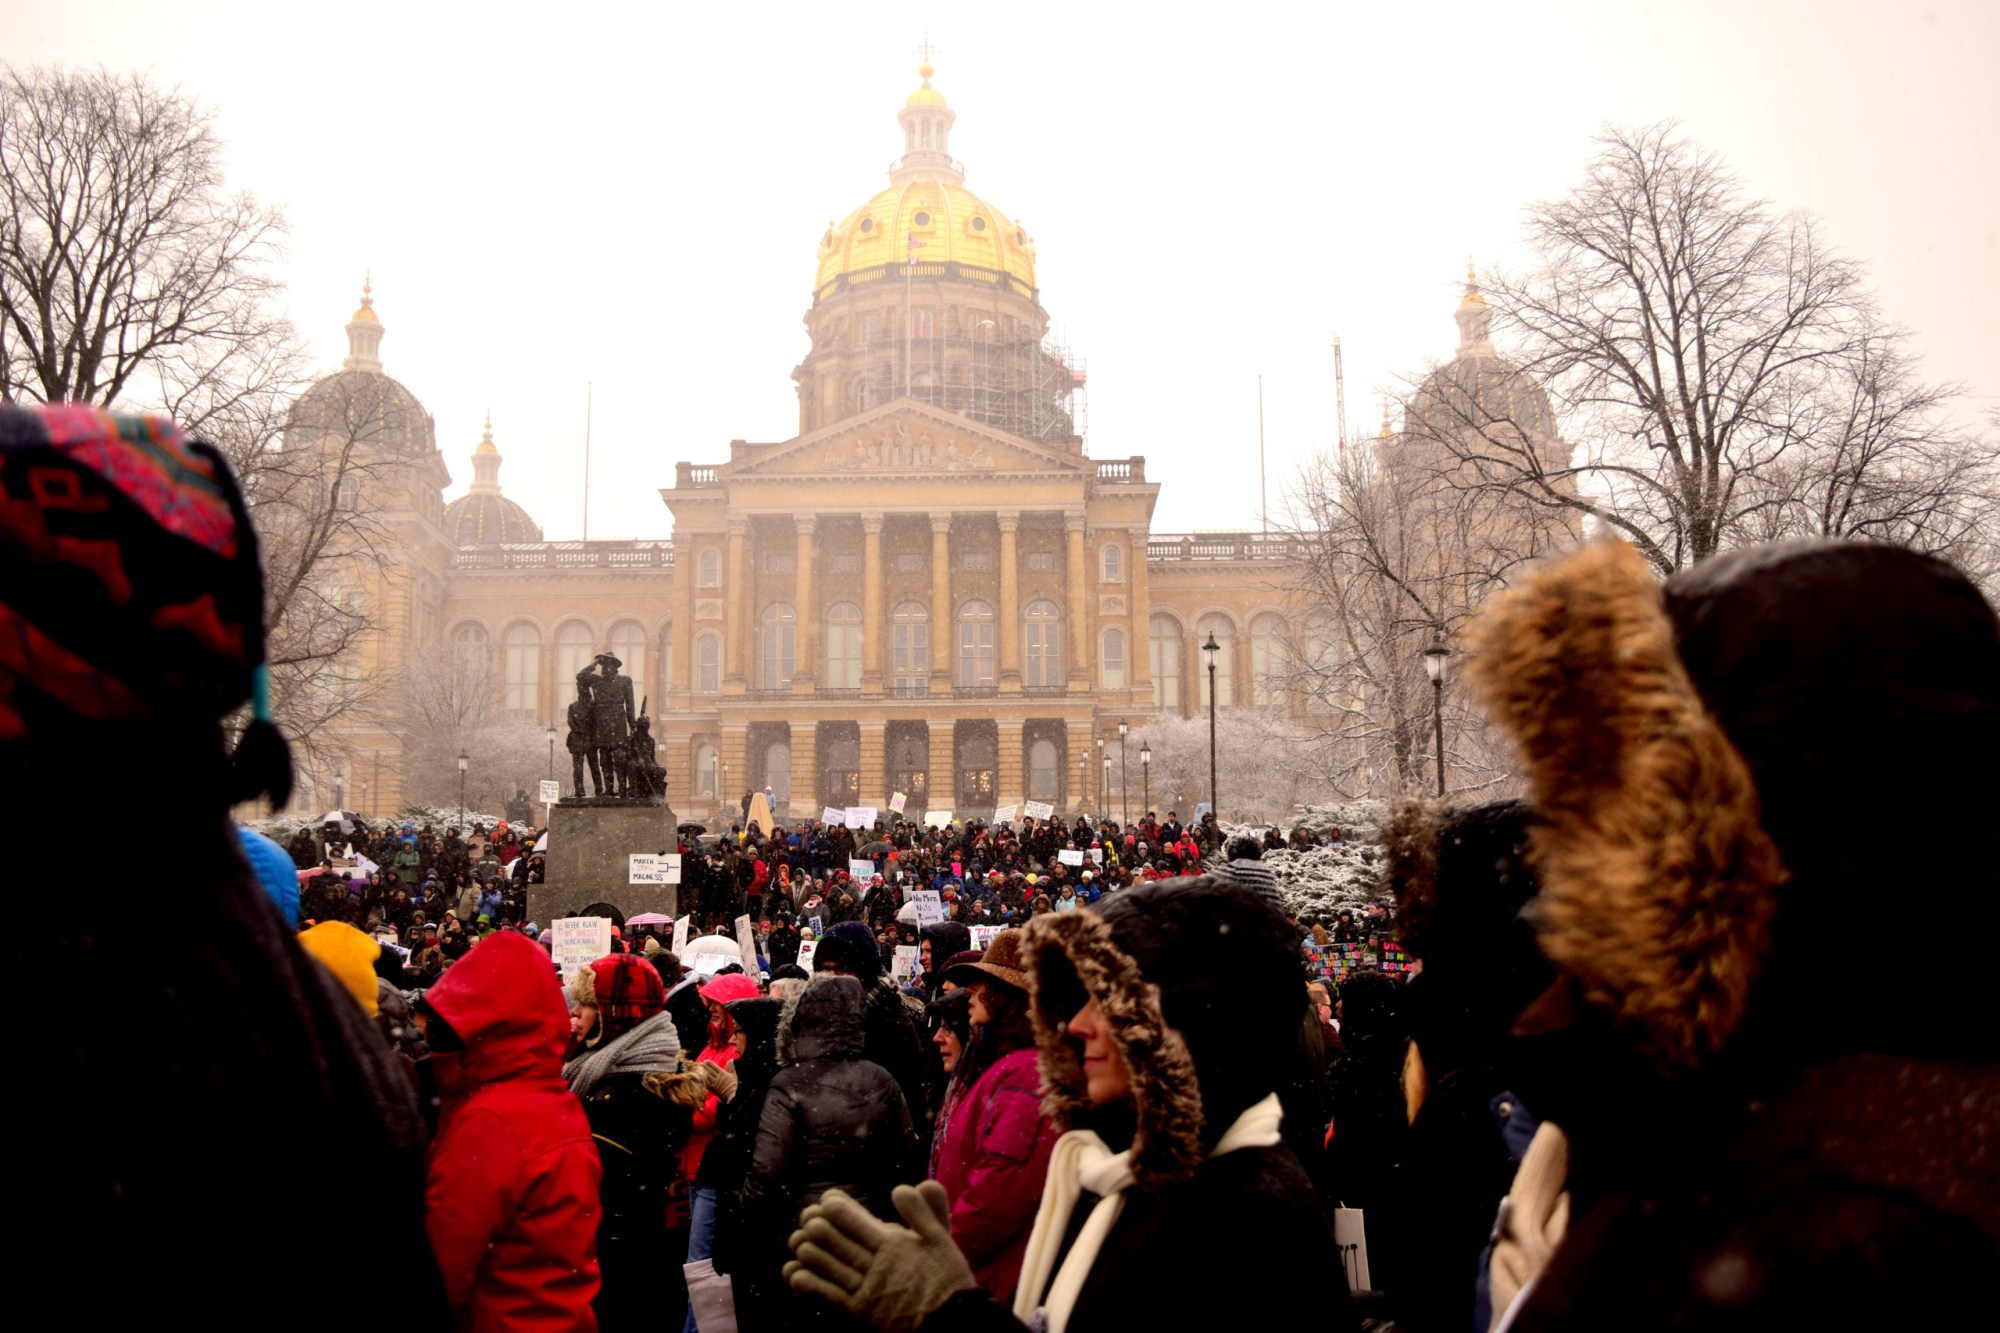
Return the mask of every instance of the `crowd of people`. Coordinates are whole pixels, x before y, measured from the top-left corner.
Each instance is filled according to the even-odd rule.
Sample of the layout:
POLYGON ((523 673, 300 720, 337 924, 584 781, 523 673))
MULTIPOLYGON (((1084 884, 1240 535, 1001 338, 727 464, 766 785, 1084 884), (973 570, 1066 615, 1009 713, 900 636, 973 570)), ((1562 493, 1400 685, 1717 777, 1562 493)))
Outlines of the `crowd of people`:
POLYGON ((232 806, 288 797, 290 757, 266 709, 259 548, 225 461, 163 420, 0 407, 0 485, 8 499, 0 731, 23 883, 59 887, 9 943, 15 1011, 34 1015, 38 1061, 14 1182, 38 1213, 9 1251, 18 1278, 101 1314, 109 1278, 165 1323, 557 1330, 640 1327, 1064 1333, 1256 1324, 1442 1330, 1870 1328, 1974 1320, 2000 1252, 2000 1051, 1984 949, 2000 923, 2000 770, 1960 761, 2000 741, 2000 621, 1976 587, 1946 563, 1891 547, 1832 542, 1734 551, 1663 582, 1632 547, 1609 540, 1554 559, 1487 604, 1471 632, 1472 690, 1521 755, 1523 795, 1479 804, 1409 804, 1386 832, 1387 896, 1355 920, 1292 916, 1254 838, 1159 825, 889 828, 841 862, 842 830, 690 834, 699 930, 752 914, 761 938, 720 969, 643 928, 565 973, 516 898, 535 874, 532 830, 308 829, 289 850, 231 827, 232 806), (160 889, 95 869, 76 793, 122 755, 177 836, 167 914, 147 928, 160 889), (1924 967, 1857 990, 1857 930, 1891 890, 1924 967), (1902 839, 1852 826, 1852 791, 1892 780, 1922 793, 1920 825, 1902 839), (1392 932, 1410 968, 1324 964, 1328 948, 1392 932), (805 921, 815 947, 786 959, 773 942, 805 921), (905 913, 935 888, 943 920, 905 913), (891 965, 914 935, 918 972, 891 965))

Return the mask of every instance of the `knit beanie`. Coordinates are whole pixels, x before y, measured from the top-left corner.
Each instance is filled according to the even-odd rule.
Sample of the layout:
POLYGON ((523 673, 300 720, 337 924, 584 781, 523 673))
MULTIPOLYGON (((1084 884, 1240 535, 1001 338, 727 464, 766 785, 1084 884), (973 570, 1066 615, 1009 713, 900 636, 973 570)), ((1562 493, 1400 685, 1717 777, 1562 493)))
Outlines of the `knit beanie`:
POLYGON ((881 975, 882 963, 880 948, 873 934, 865 923, 858 921, 846 921, 833 925, 820 942, 815 955, 815 966, 832 964, 862 980, 865 985, 873 984, 881 975))
POLYGON ((357 928, 344 922, 321 922, 299 935, 301 946, 322 964, 372 1018, 378 1011, 376 962, 381 953, 381 945, 357 928))

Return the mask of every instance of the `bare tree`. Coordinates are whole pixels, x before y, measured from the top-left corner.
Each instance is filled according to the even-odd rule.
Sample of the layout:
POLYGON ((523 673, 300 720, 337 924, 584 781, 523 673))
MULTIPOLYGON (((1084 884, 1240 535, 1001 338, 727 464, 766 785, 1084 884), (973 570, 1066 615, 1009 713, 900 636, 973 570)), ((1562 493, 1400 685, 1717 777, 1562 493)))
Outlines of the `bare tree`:
POLYGON ((1831 250, 1812 221, 1752 198, 1725 165, 1667 124, 1605 133, 1581 183, 1566 196, 1530 208, 1527 238, 1537 257, 1524 272, 1487 282, 1498 326, 1519 349, 1523 369, 1554 394, 1573 453, 1520 448, 1531 429, 1513 413, 1516 400, 1461 395, 1449 429, 1435 410, 1416 413, 1456 463, 1477 463, 1457 483, 1572 512, 1633 542, 1666 574, 1745 540, 1807 532, 1878 537, 1952 550, 1984 510, 1958 503, 1974 461, 1942 425, 1941 406, 1955 391, 1917 378, 1904 332, 1880 321, 1858 265, 1831 250))
MULTIPOLYGON (((1316 782, 1311 733, 1278 710, 1237 707, 1218 711, 1216 754, 1221 817, 1228 822, 1289 822, 1300 804, 1324 797, 1316 782)), ((1128 756, 1135 813, 1141 796, 1137 775, 1137 743, 1141 734, 1152 749, 1150 781, 1153 810, 1176 810, 1184 820, 1191 819, 1194 805, 1209 798, 1209 722, 1205 711, 1189 719, 1166 713, 1134 737, 1128 756)), ((1112 808, 1115 813, 1122 786, 1113 756, 1112 808)))

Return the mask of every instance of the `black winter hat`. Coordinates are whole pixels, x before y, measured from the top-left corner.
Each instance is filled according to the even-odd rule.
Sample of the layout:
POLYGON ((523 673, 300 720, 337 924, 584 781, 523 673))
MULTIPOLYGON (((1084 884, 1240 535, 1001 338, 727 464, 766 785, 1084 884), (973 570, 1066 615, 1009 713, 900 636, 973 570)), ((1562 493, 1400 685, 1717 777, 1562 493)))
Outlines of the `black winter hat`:
POLYGON ((864 985, 871 985, 879 978, 882 968, 881 950, 873 933, 865 923, 858 921, 848 921, 835 924, 820 941, 814 957, 816 966, 831 964, 860 979, 864 985))

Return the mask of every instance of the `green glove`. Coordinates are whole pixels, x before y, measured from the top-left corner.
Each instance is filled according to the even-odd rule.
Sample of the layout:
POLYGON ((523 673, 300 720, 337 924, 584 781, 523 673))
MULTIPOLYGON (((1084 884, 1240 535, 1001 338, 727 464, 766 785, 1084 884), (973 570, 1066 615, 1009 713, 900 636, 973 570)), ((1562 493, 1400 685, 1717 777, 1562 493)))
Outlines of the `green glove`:
POLYGON ((916 1187, 898 1186, 891 1197, 906 1226, 883 1224, 842 1191, 831 1191, 802 1215, 802 1227, 789 1238, 796 1258, 783 1269, 785 1280, 796 1290, 825 1298, 882 1333, 913 1333, 923 1320, 956 1293, 977 1286, 970 1269, 950 1237, 949 1204, 944 1188, 934 1180, 916 1187))

